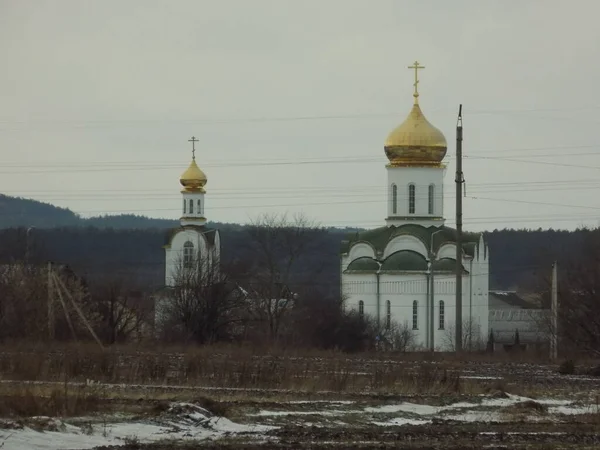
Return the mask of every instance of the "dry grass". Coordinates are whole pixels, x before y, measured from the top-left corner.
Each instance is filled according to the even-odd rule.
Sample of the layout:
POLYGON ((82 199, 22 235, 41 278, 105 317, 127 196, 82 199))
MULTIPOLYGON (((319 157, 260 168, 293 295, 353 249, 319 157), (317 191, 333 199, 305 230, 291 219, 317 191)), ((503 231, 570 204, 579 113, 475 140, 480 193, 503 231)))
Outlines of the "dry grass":
MULTIPOLYGON (((136 385, 183 386, 209 386, 215 388, 249 390, 289 390, 307 392, 363 393, 440 395, 485 393, 491 390, 508 390, 505 385, 495 387, 493 382, 462 378, 461 374, 466 370, 473 371, 480 365, 495 363, 500 368, 522 363, 525 353, 517 353, 518 361, 509 355, 504 354, 496 360, 489 355, 471 354, 456 355, 440 354, 392 354, 388 353, 348 354, 330 351, 251 348, 242 346, 214 346, 179 348, 150 348, 142 346, 114 346, 104 351, 91 344, 52 345, 48 346, 20 344, 0 346, 0 374, 7 380, 70 382, 84 383, 88 380, 104 383, 136 385), (503 366, 498 362, 510 358, 503 366)), ((542 367, 531 360, 531 367, 542 367)), ((511 382, 510 377, 505 377, 505 384, 511 382)))
POLYGON ((41 389, 34 387, 13 388, 10 392, 0 394, 0 416, 5 417, 59 416, 63 417, 72 416, 79 416, 92 412, 96 412, 103 407, 101 395, 88 389, 82 388, 74 388, 68 385, 63 388, 41 389))

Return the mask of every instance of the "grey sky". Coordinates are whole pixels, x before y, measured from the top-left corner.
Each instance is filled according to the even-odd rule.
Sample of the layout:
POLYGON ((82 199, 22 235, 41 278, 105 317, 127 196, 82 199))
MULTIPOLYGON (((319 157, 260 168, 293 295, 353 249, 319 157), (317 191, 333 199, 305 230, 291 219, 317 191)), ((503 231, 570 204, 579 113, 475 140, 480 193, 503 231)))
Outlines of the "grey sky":
POLYGON ((455 129, 458 103, 464 103, 466 197, 464 204, 466 229, 477 230, 508 226, 573 228, 580 224, 597 225, 600 214, 600 149, 598 144, 600 57, 599 1, 595 0, 408 1, 392 0, 268 0, 84 1, 0 0, 0 162, 0 192, 43 200, 88 215, 131 212, 158 217, 178 218, 180 202, 178 178, 190 160, 189 136, 199 137, 198 163, 208 175, 207 216, 216 221, 244 222, 264 211, 303 211, 325 225, 381 226, 386 212, 384 138, 410 112, 413 74, 406 67, 416 59, 426 66, 420 77, 421 106, 428 119, 444 132, 449 143, 444 210, 449 225, 453 225, 455 129))

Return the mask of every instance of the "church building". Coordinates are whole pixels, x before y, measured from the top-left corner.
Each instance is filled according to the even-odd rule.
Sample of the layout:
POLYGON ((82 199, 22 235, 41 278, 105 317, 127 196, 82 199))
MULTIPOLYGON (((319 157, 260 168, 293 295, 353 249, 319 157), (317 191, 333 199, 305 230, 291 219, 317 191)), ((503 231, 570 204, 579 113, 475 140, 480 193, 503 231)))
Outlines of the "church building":
POLYGON ((192 162, 179 179, 182 186, 181 212, 180 225, 167 233, 166 240, 164 247, 165 253, 165 287, 155 301, 155 325, 159 330, 163 323, 168 306, 169 296, 169 290, 190 283, 210 283, 219 277, 220 255, 220 238, 218 230, 206 225, 205 200, 207 178, 204 172, 197 165, 195 155, 195 148, 196 138, 192 136, 192 162))
POLYGON ((422 67, 416 62, 411 68, 415 70, 414 103, 407 119, 391 132, 385 142, 384 149, 389 162, 386 166, 387 176, 387 217, 384 225, 378 228, 353 234, 341 243, 341 269, 342 291, 347 307, 355 310, 363 317, 369 317, 377 324, 381 339, 390 342, 393 329, 407 331, 412 337, 411 349, 445 351, 454 350, 455 298, 456 267, 458 263, 462 266, 463 348, 473 348, 485 340, 488 333, 488 316, 489 252, 482 235, 475 233, 463 233, 463 252, 461 261, 456 261, 456 230, 445 226, 443 184, 446 167, 444 160, 447 150, 447 143, 443 134, 426 119, 419 104, 418 82, 417 73, 422 67))
POLYGON ((218 230, 206 226, 205 199, 207 178, 203 171, 197 166, 195 155, 195 147, 196 137, 191 137, 193 158, 186 171, 181 175, 180 183, 183 187, 182 194, 180 226, 169 231, 165 247, 165 286, 172 287, 176 285, 178 279, 183 271, 193 269, 212 274, 218 270, 220 255, 220 240, 218 230))

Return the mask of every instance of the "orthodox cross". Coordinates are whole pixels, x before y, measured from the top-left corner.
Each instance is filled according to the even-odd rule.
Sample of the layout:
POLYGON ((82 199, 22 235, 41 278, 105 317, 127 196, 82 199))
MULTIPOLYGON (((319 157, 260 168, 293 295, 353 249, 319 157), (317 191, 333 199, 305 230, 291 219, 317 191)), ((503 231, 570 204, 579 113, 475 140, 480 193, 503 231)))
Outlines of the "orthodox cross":
POLYGON ((199 140, 193 136, 192 137, 188 142, 192 142, 192 148, 193 160, 195 160, 195 142, 198 142, 199 140))
POLYGON ((415 97, 416 102, 419 95, 418 90, 418 82, 419 84, 418 75, 418 69, 422 69, 426 68, 424 66, 420 66, 418 61, 415 61, 412 66, 408 66, 409 69, 414 69, 415 73, 414 92, 413 96, 415 97))

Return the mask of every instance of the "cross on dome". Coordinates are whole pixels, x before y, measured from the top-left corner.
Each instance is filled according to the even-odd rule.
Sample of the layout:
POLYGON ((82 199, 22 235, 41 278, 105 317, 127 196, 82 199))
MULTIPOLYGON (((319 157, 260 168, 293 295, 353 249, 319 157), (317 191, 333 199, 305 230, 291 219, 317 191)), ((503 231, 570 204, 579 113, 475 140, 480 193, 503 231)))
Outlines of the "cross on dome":
POLYGON ((188 140, 188 142, 192 142, 192 150, 193 160, 195 160, 195 143, 200 141, 194 136, 192 136, 192 138, 188 140))
POLYGON ((185 190, 191 192, 204 192, 204 187, 207 182, 207 178, 203 171, 198 166, 195 160, 195 144, 199 140, 194 136, 187 141, 192 143, 192 152, 193 158, 191 163, 187 170, 182 175, 180 179, 181 186, 184 186, 185 190))
POLYGON ((412 66, 408 66, 409 69, 414 69, 415 75, 414 89, 414 93, 413 95, 415 99, 415 104, 416 102, 417 104, 419 95, 418 90, 418 82, 419 84, 418 75, 418 71, 419 69, 423 69, 426 67, 419 65, 419 61, 415 61, 412 66))

